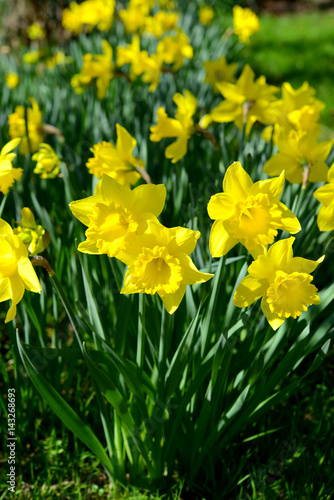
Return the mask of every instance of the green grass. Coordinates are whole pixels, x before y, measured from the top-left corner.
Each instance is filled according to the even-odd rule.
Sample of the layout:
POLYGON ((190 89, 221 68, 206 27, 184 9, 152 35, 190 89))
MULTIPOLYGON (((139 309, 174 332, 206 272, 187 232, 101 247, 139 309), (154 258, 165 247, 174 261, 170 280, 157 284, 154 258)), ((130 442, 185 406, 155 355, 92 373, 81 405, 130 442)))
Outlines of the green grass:
POLYGON ((288 80, 294 88, 299 87, 306 80, 316 91, 316 97, 326 103, 326 108, 322 113, 322 122, 334 130, 334 95, 333 90, 334 68, 334 11, 285 15, 280 17, 264 15, 260 17, 261 31, 251 38, 251 44, 241 54, 242 58, 246 60, 258 75, 264 74, 270 83, 280 85, 288 80))

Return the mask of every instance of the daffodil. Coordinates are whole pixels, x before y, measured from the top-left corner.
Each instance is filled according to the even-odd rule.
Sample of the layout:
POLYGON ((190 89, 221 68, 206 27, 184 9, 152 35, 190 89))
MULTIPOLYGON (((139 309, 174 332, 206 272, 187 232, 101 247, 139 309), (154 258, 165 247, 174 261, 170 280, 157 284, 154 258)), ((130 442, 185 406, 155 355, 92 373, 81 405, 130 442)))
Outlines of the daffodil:
POLYGON ((30 39, 31 40, 44 39, 45 37, 45 30, 41 27, 39 23, 35 22, 34 23, 27 27, 27 34, 30 39))
POLYGON ((149 15, 150 7, 147 2, 145 6, 145 4, 141 4, 135 3, 130 1, 127 9, 122 9, 119 14, 120 18, 124 24, 126 33, 140 33, 144 30, 146 23, 147 16, 149 15))
POLYGON ((250 40, 250 36, 259 31, 260 29, 260 24, 259 20, 257 16, 251 9, 247 8, 243 8, 239 6, 233 6, 233 31, 239 38, 242 43, 249 44, 250 40))
POLYGON ((160 107, 157 112, 157 121, 158 123, 150 128, 151 132, 150 140, 154 142, 159 142, 162 138, 173 137, 178 137, 177 141, 166 148, 165 153, 166 158, 170 158, 174 164, 175 163, 185 156, 189 137, 195 132, 195 128, 193 118, 192 118, 196 111, 197 105, 197 101, 194 95, 190 91, 185 90, 183 95, 179 93, 174 94, 173 100, 177 106, 177 110, 175 114, 175 118, 169 118, 166 113, 164 108, 160 107))
POLYGON ((16 153, 11 153, 12 150, 16 148, 19 144, 21 139, 17 138, 12 140, 5 145, 2 149, 0 153, 0 190, 3 194, 7 194, 9 189, 14 183, 15 180, 19 180, 23 173, 23 168, 15 168, 11 165, 13 160, 16 156, 16 153))
POLYGON ((45 60, 46 67, 51 70, 52 70, 57 66, 61 66, 65 64, 67 64, 73 61, 73 58, 64 54, 64 52, 60 51, 56 51, 53 55, 45 60))
POLYGON ((160 296, 168 313, 173 314, 178 307, 186 291, 186 286, 208 281, 213 275, 199 271, 189 256, 194 250, 201 233, 186 228, 178 227, 169 229, 161 225, 158 221, 149 220, 147 229, 144 234, 135 236, 129 239, 123 250, 117 257, 129 266, 124 279, 124 285, 121 291, 122 294, 144 293, 152 295, 156 293, 160 296))
POLYGON ((141 55, 140 64, 143 71, 141 78, 143 82, 150 84, 149 89, 150 92, 154 92, 158 86, 160 82, 161 75, 163 71, 163 64, 164 58, 162 54, 153 54, 150 56, 146 55, 142 50, 141 55))
POLYGON ((26 126, 25 117, 25 110, 24 106, 16 106, 14 113, 10 114, 8 118, 9 128, 9 134, 12 139, 19 137, 22 138, 20 145, 19 152, 22 154, 27 154, 30 152, 35 152, 38 148, 40 143, 43 142, 42 124, 42 115, 36 100, 29 96, 29 100, 32 106, 27 108, 27 127, 26 126), (26 134, 26 129, 28 129, 29 141, 28 140, 26 134))
POLYGON ((328 166, 325 162, 328 157, 334 140, 318 142, 318 138, 322 127, 318 125, 308 132, 298 132, 293 130, 288 134, 281 133, 277 140, 278 152, 268 160, 263 169, 268 175, 279 175, 284 169, 287 180, 292 183, 303 183, 304 188, 308 181, 313 182, 326 182, 328 171, 328 166))
POLYGON ((263 124, 270 124, 274 122, 276 117, 272 104, 276 99, 274 95, 279 89, 274 86, 268 85, 264 76, 260 76, 256 81, 254 73, 248 64, 246 65, 236 83, 224 82, 216 83, 216 87, 225 99, 212 110, 209 114, 204 116, 200 121, 200 127, 207 128, 212 121, 221 123, 228 122, 234 122, 241 131, 246 124, 245 132, 247 137, 255 121, 258 121, 263 124))
POLYGON ((131 43, 125 47, 119 46, 117 48, 117 57, 116 62, 118 67, 121 67, 126 64, 130 64, 130 78, 134 79, 145 71, 146 67, 146 61, 149 57, 147 51, 140 51, 140 37, 137 35, 133 35, 131 43))
POLYGON ((102 180, 93 196, 78 201, 74 201, 70 204, 70 208, 75 217, 88 227, 85 233, 87 240, 79 244, 78 249, 82 252, 92 254, 106 254, 110 257, 118 256, 119 252, 123 249, 127 241, 132 241, 134 234, 142 234, 146 229, 148 220, 159 216, 165 203, 166 189, 164 185, 143 184, 132 190, 127 186, 123 186, 107 175, 103 175, 102 180))
POLYGON ((41 293, 41 287, 39 281, 32 265, 28 257, 28 251, 22 240, 17 235, 13 234, 13 231, 9 224, 0 218, 0 302, 11 300, 12 304, 6 315, 5 323, 11 321, 16 316, 16 306, 21 300, 26 289, 36 293, 41 293))
POLYGON ((143 161, 133 156, 133 150, 138 142, 129 134, 125 128, 118 124, 116 124, 117 137, 116 146, 114 146, 110 143, 105 141, 95 145, 90 149, 94 154, 94 158, 90 158, 86 165, 90 173, 101 179, 104 173, 113 178, 122 185, 133 185, 139 180, 141 176, 136 167, 143 169, 145 165, 143 161))
POLYGON ((19 83, 19 77, 17 73, 13 72, 6 74, 5 79, 6 86, 11 89, 15 89, 19 83))
POLYGON ((328 183, 316 190, 313 194, 318 201, 322 204, 319 210, 317 218, 317 223, 320 231, 329 231, 334 230, 334 162, 328 171, 328 183))
POLYGON ((156 38, 160 38, 165 32, 174 29, 179 17, 176 12, 172 12, 158 11, 154 16, 150 16, 146 17, 145 24, 145 33, 153 34, 156 38))
POLYGON ((64 28, 77 34, 80 34, 85 28, 85 31, 90 32, 95 27, 101 31, 108 31, 111 27, 113 22, 115 5, 115 0, 86 0, 80 4, 71 1, 68 8, 64 9, 63 14, 62 23, 64 28))
POLYGON ((201 24, 208 27, 211 25, 214 18, 214 11, 212 7, 208 5, 205 5, 200 7, 199 14, 199 20, 201 24))
POLYGON ((282 99, 276 100, 273 106, 276 117, 274 126, 267 127, 261 135, 268 143, 271 139, 273 133, 273 143, 277 144, 277 140, 281 132, 288 134, 291 130, 302 131, 309 131, 318 123, 320 116, 320 111, 326 106, 322 102, 315 98, 315 90, 305 81, 302 86, 295 90, 287 81, 282 86, 282 99), (274 127, 274 135, 273 128, 274 127))
POLYGON ((33 172, 39 175, 44 179, 51 178, 55 178, 59 174, 61 161, 53 149, 50 145, 45 143, 41 143, 38 151, 32 156, 32 160, 36 161, 36 166, 33 172))
POLYGON ((18 227, 13 230, 14 234, 19 236, 20 238, 26 246, 30 254, 34 255, 40 253, 49 245, 50 241, 49 234, 41 225, 37 225, 35 219, 34 215, 28 207, 24 207, 21 211, 21 220, 18 227))
POLYGON ((220 257, 225 254, 239 242, 244 245, 254 258, 265 251, 268 245, 273 243, 279 229, 294 234, 298 232, 301 228, 299 221, 285 205, 279 201, 284 185, 284 172, 278 177, 253 183, 250 177, 238 162, 234 162, 227 170, 223 182, 223 192, 212 196, 208 204, 208 213, 211 219, 215 220, 211 230, 209 244, 212 257, 220 257))
POLYGON ((44 52, 42 49, 38 49, 38 50, 29 51, 23 55, 23 60, 25 63, 33 65, 40 61, 43 56, 44 56, 44 52))
POLYGON ((246 307, 262 297, 261 306, 263 312, 271 327, 276 330, 282 325, 286 318, 292 317, 296 320, 311 304, 320 304, 320 299, 317 293, 317 289, 311 282, 313 278, 310 274, 315 270, 319 263, 323 261, 324 257, 314 261, 299 257, 293 257, 292 245, 295 239, 291 237, 274 243, 265 254, 259 256, 248 268, 248 274, 241 282, 237 288, 234 297, 234 304, 241 308, 246 307))
POLYGON ((228 64, 225 56, 221 56, 218 60, 208 61, 204 61, 203 65, 206 71, 204 82, 212 85, 214 92, 218 91, 216 84, 223 82, 228 82, 232 83, 236 80, 234 75, 235 75, 237 69, 238 63, 234 63, 228 64))
POLYGON ((184 63, 184 58, 193 59, 193 48, 190 44, 189 38, 187 36, 179 27, 177 30, 177 34, 173 36, 169 35, 160 40, 157 46, 156 53, 162 57, 165 63, 173 65, 172 68, 175 72, 182 67, 184 63))
POLYGON ((113 52, 112 48, 107 40, 103 40, 102 43, 103 54, 94 54, 88 53, 83 56, 83 65, 78 75, 74 75, 71 81, 71 85, 76 89, 80 89, 78 93, 81 93, 83 88, 81 84, 87 85, 94 79, 96 79, 97 93, 98 98, 101 99, 105 98, 110 81, 114 74, 115 66, 112 60, 113 58, 113 52))

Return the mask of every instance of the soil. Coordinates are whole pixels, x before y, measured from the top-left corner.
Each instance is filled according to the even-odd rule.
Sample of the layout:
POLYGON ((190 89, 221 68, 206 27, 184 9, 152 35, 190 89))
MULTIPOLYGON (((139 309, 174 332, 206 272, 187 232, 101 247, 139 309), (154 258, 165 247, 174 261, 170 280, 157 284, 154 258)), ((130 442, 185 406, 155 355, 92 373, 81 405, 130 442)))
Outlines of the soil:
POLYGON ((287 13, 298 13, 320 11, 331 9, 334 9, 334 0, 257 0, 258 8, 261 13, 265 13, 275 15, 283 15, 287 13))

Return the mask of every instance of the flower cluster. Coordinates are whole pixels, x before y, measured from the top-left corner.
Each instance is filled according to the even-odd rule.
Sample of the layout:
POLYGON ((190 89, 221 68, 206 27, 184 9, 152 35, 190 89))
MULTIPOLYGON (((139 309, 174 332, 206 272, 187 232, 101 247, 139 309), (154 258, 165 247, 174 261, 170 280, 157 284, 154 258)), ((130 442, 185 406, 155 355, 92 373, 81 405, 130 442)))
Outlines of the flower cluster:
POLYGON ((80 4, 74 2, 70 2, 69 8, 64 9, 63 14, 62 23, 64 28, 76 34, 80 34, 84 30, 89 33, 94 27, 101 31, 105 31, 109 30, 113 23, 115 4, 115 0, 86 0, 80 4))

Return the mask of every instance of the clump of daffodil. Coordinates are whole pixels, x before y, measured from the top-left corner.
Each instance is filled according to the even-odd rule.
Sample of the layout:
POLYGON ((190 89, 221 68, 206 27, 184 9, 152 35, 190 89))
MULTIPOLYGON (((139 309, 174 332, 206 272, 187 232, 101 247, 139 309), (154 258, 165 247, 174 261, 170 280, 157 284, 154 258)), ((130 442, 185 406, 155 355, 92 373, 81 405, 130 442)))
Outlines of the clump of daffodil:
POLYGON ((147 1, 130 0, 126 9, 122 9, 119 13, 120 18, 124 24, 125 30, 128 33, 142 33, 145 28, 147 19, 149 15, 150 11, 154 6, 155 2, 151 0, 147 1))
POLYGON ((116 123, 117 140, 115 146, 109 142, 104 141, 95 145, 91 149, 95 157, 89 159, 86 165, 90 173, 94 175, 98 178, 102 178, 104 173, 115 179, 120 184, 129 186, 135 184, 140 178, 142 169, 146 166, 142 159, 133 157, 133 150, 138 142, 129 134, 125 128, 116 123))
POLYGON ((121 46, 117 46, 117 54, 116 63, 119 68, 126 64, 130 64, 130 78, 134 79, 140 75, 145 71, 146 66, 146 62, 149 57, 147 51, 140 51, 140 37, 137 35, 133 35, 131 43, 126 45, 126 47, 121 46))
POLYGON ((251 9, 247 8, 243 8, 239 6, 233 6, 233 33, 237 35, 240 41, 245 44, 249 44, 250 40, 250 36, 259 31, 260 31, 260 24, 259 20, 257 16, 251 9))
POLYGON ((92 254, 106 254, 110 257, 118 256, 119 252, 123 249, 128 240, 131 244, 134 234, 142 234, 147 228, 147 221, 159 216, 165 203, 166 189, 164 185, 143 184, 132 190, 127 186, 121 185, 115 180, 104 174, 101 182, 97 187, 94 195, 79 201, 74 201, 70 204, 70 208, 75 217, 88 227, 85 233, 87 240, 79 244, 78 249, 82 252, 92 254))
POLYGON ((11 138, 15 138, 19 137, 22 139, 20 145, 19 152, 22 154, 26 154, 36 151, 43 140, 42 125, 42 114, 36 101, 31 96, 29 99, 31 106, 27 108, 27 127, 26 126, 25 117, 25 106, 16 106, 14 113, 10 114, 8 118, 9 128, 9 134, 11 138), (28 129, 29 141, 26 134, 26 127, 28 129))
POLYGON ((112 60, 113 56, 113 52, 112 48, 107 40, 103 40, 102 43, 103 54, 94 54, 88 53, 83 56, 83 65, 79 74, 72 76, 71 84, 74 88, 75 92, 79 94, 82 93, 85 87, 90 84, 93 79, 96 79, 97 93, 97 97, 101 99, 105 98, 110 81, 114 75, 115 66, 112 60))
POLYGON ((160 40, 157 46, 156 52, 158 56, 160 56, 165 63, 172 65, 173 71, 176 71, 182 67, 184 63, 185 58, 189 59, 193 59, 193 48, 190 44, 189 38, 187 36, 179 27, 176 31, 176 35, 169 35, 160 40))
POLYGON ((19 77, 17 73, 15 72, 9 72, 11 73, 7 73, 5 77, 5 83, 7 87, 11 89, 15 89, 19 83, 19 77))
POLYGON ((34 23, 27 27, 27 34, 30 39, 31 40, 44 39, 45 37, 45 31, 41 26, 39 23, 35 22, 34 23))
POLYGON ((212 22, 214 18, 214 11, 212 7, 207 5, 204 5, 200 7, 199 14, 199 19, 200 23, 207 27, 211 26, 212 22))
POLYGON ((18 236, 23 242, 26 246, 28 250, 31 255, 35 255, 40 253, 49 245, 50 241, 49 233, 40 225, 37 225, 35 219, 34 215, 28 207, 24 207, 21 211, 21 220, 22 221, 18 222, 19 226, 13 230, 13 233, 18 236))
POLYGON ((278 175, 285 169, 286 179, 292 183, 303 183, 303 187, 306 187, 307 182, 327 182, 328 166, 325 162, 328 157, 334 141, 317 142, 322 127, 318 125, 308 132, 297 131, 293 130, 287 134, 281 133, 277 139, 278 153, 273 156, 268 160, 263 169, 268 175, 278 175))
POLYGON ((13 159, 16 157, 16 153, 10 152, 19 145, 21 138, 16 138, 7 143, 2 149, 0 153, 0 190, 3 194, 7 194, 9 189, 14 183, 14 181, 20 179, 23 173, 23 168, 14 168, 12 164, 13 159))
POLYGON ((164 33, 173 29, 174 29, 178 21, 179 16, 176 12, 172 12, 158 11, 154 16, 150 16, 146 17, 145 24, 145 32, 149 34, 153 34, 156 38, 160 38, 164 33))
POLYGON ((201 118, 200 123, 200 127, 207 128, 212 121, 221 123, 228 122, 234 122, 241 131, 245 125, 245 134, 248 135, 254 123, 258 121, 263 124, 272 124, 275 120, 276 116, 272 104, 276 98, 274 94, 278 92, 279 88, 267 84, 265 76, 260 76, 256 81, 254 73, 248 64, 246 65, 235 84, 228 82, 216 83, 216 87, 226 99, 219 104, 208 114, 201 118))
POLYGON ((68 8, 64 9, 63 13, 62 24, 64 28, 76 34, 80 34, 83 31, 90 32, 95 27, 101 31, 108 31, 111 27, 113 23, 115 6, 115 0, 86 0, 80 4, 71 1, 68 8))
POLYGON ((189 256, 194 250, 201 232, 181 227, 167 228, 163 226, 156 220, 148 220, 146 232, 140 235, 133 235, 118 256, 128 267, 124 280, 124 285, 121 291, 122 294, 144 293, 152 295, 157 293, 161 298, 165 307, 169 314, 173 314, 179 306, 186 290, 186 286, 208 281, 213 275, 199 271, 189 256))
POLYGON ((282 84, 282 98, 274 102, 273 106, 276 117, 274 126, 269 126, 263 131, 261 136, 269 143, 273 134, 273 142, 277 145, 277 140, 281 132, 288 134, 291 130, 302 131, 309 131, 318 123, 320 116, 320 111, 326 106, 321 101, 315 98, 315 90, 306 82, 299 88, 294 90, 288 82, 282 84))
POLYGON ((39 150, 32 156, 32 160, 36 161, 36 166, 33 171, 36 174, 40 175, 42 179, 54 178, 59 175, 61 161, 53 149, 50 145, 42 142, 39 146, 39 150))
POLYGON ((64 54, 64 52, 60 51, 56 51, 52 56, 47 58, 45 61, 46 67, 51 70, 52 70, 57 66, 61 66, 65 64, 67 64, 73 61, 73 58, 64 54))
POLYGON ((298 232, 301 228, 299 221, 295 216, 284 204, 279 201, 284 185, 284 172, 278 177, 253 183, 250 177, 238 162, 234 162, 227 170, 223 182, 223 192, 212 196, 208 204, 208 213, 211 219, 215 220, 211 230, 209 244, 212 257, 220 257, 226 254, 239 242, 247 248, 254 258, 265 251, 268 245, 274 241, 279 229, 294 234, 298 232))
POLYGON ((270 247, 268 251, 258 257, 248 268, 248 274, 241 282, 237 288, 234 297, 234 304, 241 308, 246 307, 262 297, 261 306, 263 312, 271 327, 276 330, 282 325, 286 318, 292 317, 296 320, 311 304, 320 304, 320 299, 317 293, 317 289, 311 282, 313 278, 310 274, 315 270, 319 263, 323 262, 324 256, 316 261, 293 256, 292 244, 296 238, 290 238, 278 241, 270 247))
POLYGON ((197 100, 193 94, 186 89, 183 94, 177 93, 173 95, 173 100, 177 106, 177 110, 175 114, 175 118, 170 118, 168 117, 164 108, 160 107, 157 112, 157 124, 150 128, 151 131, 150 140, 154 142, 158 142, 165 138, 177 138, 177 141, 168 146, 165 151, 165 156, 175 163, 185 156, 187 151, 187 146, 190 136, 196 132, 196 128, 194 124, 193 117, 196 111, 197 105, 197 100))
POLYGON ((25 63, 33 65, 39 62, 43 57, 45 53, 42 49, 38 49, 36 50, 30 51, 24 54, 23 56, 23 60, 25 63))
POLYGON ((316 190, 313 194, 315 197, 321 204, 317 218, 317 223, 320 231, 329 231, 334 230, 334 162, 328 171, 328 183, 316 190))
POLYGON ((226 82, 234 83, 236 79, 235 74, 237 69, 238 63, 234 63, 228 64, 225 56, 221 56, 218 60, 208 61, 204 61, 203 65, 206 71, 206 75, 204 81, 205 83, 209 83, 213 88, 213 90, 216 94, 218 91, 217 84, 225 81, 226 82))
POLYGON ((2 219, 0 219, 0 302, 11 300, 12 304, 7 313, 5 323, 10 321, 16 316, 16 307, 23 297, 25 290, 31 291, 37 293, 41 293, 41 287, 38 278, 28 257, 28 252, 27 248, 19 236, 15 235, 10 225, 2 219))

